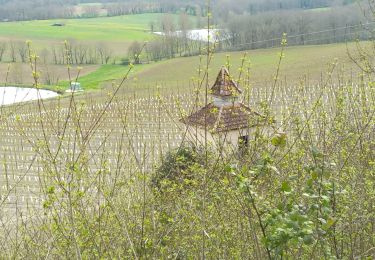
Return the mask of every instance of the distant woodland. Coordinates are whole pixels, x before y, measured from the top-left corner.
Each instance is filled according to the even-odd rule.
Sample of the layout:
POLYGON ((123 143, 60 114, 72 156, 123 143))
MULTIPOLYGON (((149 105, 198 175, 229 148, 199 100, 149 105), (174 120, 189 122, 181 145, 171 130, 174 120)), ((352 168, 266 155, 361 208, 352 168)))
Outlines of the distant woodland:
MULTIPOLYGON (((77 16, 74 12, 74 6, 79 4, 96 3, 103 3, 108 12, 109 16, 135 13, 152 12, 177 12, 184 11, 195 16, 205 12, 206 1, 196 0, 150 0, 146 1, 118 0, 63 0, 0 0, 0 20, 28 20, 39 19, 62 18, 69 18, 77 16)), ((234 5, 232 0, 213 0, 211 3, 216 14, 227 18, 230 13, 238 14, 242 14, 246 13, 251 14, 278 10, 307 9, 321 8, 333 6, 343 6, 351 4, 356 0, 237 0, 234 5)), ((94 15, 100 7, 91 5, 86 5, 85 7, 88 14, 94 15)))
MULTIPOLYGON (((234 5, 232 0, 211 0, 212 23, 215 28, 223 29, 223 40, 217 45, 217 50, 242 50, 274 47, 279 46, 282 34, 287 32, 289 45, 323 44, 341 42, 356 39, 370 39, 373 26, 372 18, 367 18, 366 13, 371 13, 367 0, 362 1, 348 0, 236 0, 234 5)), ((154 61, 177 56, 191 56, 202 52, 202 42, 192 41, 187 38, 187 31, 194 28, 207 28, 207 15, 206 1, 198 0, 152 0, 144 1, 120 0, 116 1, 110 0, 81 1, 77 0, 0 0, 0 21, 11 21, 58 18, 86 18, 102 16, 105 9, 105 16, 114 16, 145 13, 164 13, 159 20, 149 24, 150 32, 161 31, 165 35, 149 42, 145 50, 144 61, 154 61), (172 32, 180 30, 185 37, 177 36, 172 32), (179 14, 179 19, 172 19, 170 13, 179 14), (77 5, 81 9, 81 13, 76 13, 77 5), (197 19, 188 19, 189 15, 197 19)), ((73 49, 78 52, 76 62, 78 64, 108 63, 110 56, 94 49, 90 52, 85 46, 73 49), (96 57, 91 57, 86 52, 97 54, 96 57), (80 55, 83 51, 84 55, 80 55)), ((133 57, 141 48, 142 43, 134 42, 129 50, 129 58, 123 62, 133 61, 137 63, 142 61, 133 57)), ((57 51, 52 49, 55 64, 64 63, 63 59, 58 59, 57 51)), ((5 48, 0 46, 0 61, 5 48)), ((16 51, 12 57, 16 57, 16 51)))

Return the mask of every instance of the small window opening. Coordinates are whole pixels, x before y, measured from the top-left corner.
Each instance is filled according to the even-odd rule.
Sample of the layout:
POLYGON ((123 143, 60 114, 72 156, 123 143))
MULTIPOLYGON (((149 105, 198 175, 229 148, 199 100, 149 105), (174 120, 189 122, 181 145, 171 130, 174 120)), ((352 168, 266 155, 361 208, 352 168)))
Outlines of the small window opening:
POLYGON ((245 136, 240 136, 239 139, 239 148, 244 148, 248 146, 249 138, 249 136, 247 135, 243 135, 245 136))

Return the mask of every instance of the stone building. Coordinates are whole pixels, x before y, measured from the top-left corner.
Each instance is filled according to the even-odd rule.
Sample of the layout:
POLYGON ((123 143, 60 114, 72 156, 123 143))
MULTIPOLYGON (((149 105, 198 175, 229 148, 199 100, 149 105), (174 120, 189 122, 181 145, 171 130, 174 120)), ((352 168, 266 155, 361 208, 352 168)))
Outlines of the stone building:
POLYGON ((231 77, 227 69, 222 67, 213 86, 211 87, 210 91, 213 101, 202 108, 181 120, 188 128, 189 139, 201 145, 205 143, 205 134, 207 129, 207 138, 208 142, 216 146, 222 146, 227 144, 231 144, 236 147, 247 145, 250 139, 254 137, 255 131, 261 128, 269 132, 272 131, 272 127, 267 126, 265 117, 247 106, 240 101, 240 97, 242 92, 238 85, 231 77))

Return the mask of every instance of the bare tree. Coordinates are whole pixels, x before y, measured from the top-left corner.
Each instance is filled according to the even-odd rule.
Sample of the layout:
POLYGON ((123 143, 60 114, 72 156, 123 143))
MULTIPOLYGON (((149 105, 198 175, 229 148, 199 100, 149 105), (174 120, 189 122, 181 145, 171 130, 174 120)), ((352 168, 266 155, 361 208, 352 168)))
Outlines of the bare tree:
POLYGON ((178 44, 176 34, 176 29, 173 17, 169 14, 167 14, 162 16, 161 21, 161 27, 164 34, 164 44, 165 56, 170 57, 168 58, 173 58, 175 54, 176 44, 178 44))
POLYGON ((18 42, 17 45, 17 51, 21 59, 21 62, 26 62, 27 58, 27 48, 26 44, 22 42, 18 42))
POLYGON ((98 17, 100 13, 100 7, 96 6, 86 6, 83 8, 83 12, 82 16, 87 17, 98 17))
POLYGON ((150 21, 149 23, 150 31, 153 33, 155 29, 155 22, 154 21, 150 21))
POLYGON ((11 75, 13 79, 13 82, 17 84, 23 84, 23 67, 21 63, 15 63, 12 68, 11 75))
POLYGON ((48 63, 49 55, 50 57, 50 52, 45 48, 43 49, 42 49, 40 53, 40 57, 43 63, 43 64, 47 64, 48 63))
POLYGON ((88 48, 87 55, 86 63, 89 64, 96 64, 98 60, 97 57, 98 59, 98 54, 97 49, 90 46, 90 48, 88 48))
POLYGON ((63 18, 69 18, 74 17, 75 13, 75 11, 74 7, 69 6, 67 7, 66 7, 62 10, 62 14, 63 18))
POLYGON ((108 64, 109 61, 112 55, 112 52, 105 43, 101 42, 99 42, 96 47, 98 54, 99 55, 101 64, 108 64))
POLYGON ((76 64, 84 64, 86 60, 87 54, 88 49, 87 46, 80 44, 78 45, 76 45, 74 49, 74 53, 76 64))
POLYGON ((134 64, 140 64, 140 53, 142 49, 142 45, 137 41, 134 41, 130 46, 128 50, 128 54, 129 58, 133 59, 134 64))
MULTIPOLYGON (((181 38, 183 46, 184 47, 180 49, 184 51, 188 51, 188 35, 189 31, 191 28, 191 22, 189 16, 185 13, 181 13, 179 17, 179 25, 181 33, 181 38)), ((180 50, 180 55, 181 57, 182 53, 180 50)))
POLYGON ((308 16, 303 14, 299 15, 296 20, 297 28, 297 32, 300 36, 300 43, 301 45, 305 45, 305 34, 308 32, 311 25, 311 22, 308 16))
POLYGON ((9 44, 10 48, 10 57, 12 62, 16 62, 16 46, 14 42, 12 41, 11 40, 9 44))
POLYGON ((54 47, 56 46, 52 46, 51 49, 53 62, 56 66, 59 62, 58 55, 58 50, 54 47))
POLYGON ((47 64, 44 64, 44 73, 42 73, 42 79, 44 84, 49 85, 57 85, 59 80, 58 73, 57 73, 55 68, 51 67, 47 64))
POLYGON ((156 40, 151 42, 147 45, 147 52, 149 53, 150 57, 151 60, 158 61, 162 59, 163 57, 163 45, 161 41, 160 40, 156 40))
POLYGON ((7 48, 7 46, 6 42, 1 42, 0 45, 0 62, 2 61, 7 48))
POLYGON ((165 34, 169 34, 173 32, 175 32, 175 25, 174 21, 173 16, 169 14, 166 14, 161 17, 161 26, 162 30, 165 34))

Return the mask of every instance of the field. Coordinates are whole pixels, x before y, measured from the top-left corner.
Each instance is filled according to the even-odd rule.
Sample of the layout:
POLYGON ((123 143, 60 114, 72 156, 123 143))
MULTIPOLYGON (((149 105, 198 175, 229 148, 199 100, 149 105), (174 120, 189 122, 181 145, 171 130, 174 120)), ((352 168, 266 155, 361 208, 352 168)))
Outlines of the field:
MULTIPOLYGON (((26 41, 30 40, 32 49, 36 51, 41 58, 40 63, 52 64, 40 73, 47 74, 46 70, 53 76, 54 80, 58 79, 63 82, 57 85, 66 85, 66 65, 61 66, 52 62, 52 52, 56 50, 59 54, 64 48, 64 41, 66 40, 73 45, 82 45, 86 48, 90 48, 95 52, 100 45, 111 53, 110 64, 118 64, 122 58, 127 56, 129 45, 134 41, 144 42, 157 37, 150 32, 149 23, 153 22, 157 28, 163 14, 154 13, 150 14, 129 15, 114 17, 107 17, 80 19, 41 20, 37 21, 11 22, 4 22, 0 23, 0 44, 5 44, 6 48, 0 66, 2 67, 0 75, 0 82, 5 83, 5 79, 8 63, 12 63, 12 69, 8 78, 8 83, 27 85, 31 84, 32 82, 25 69, 29 65, 19 64, 20 60, 19 53, 25 51, 20 46, 25 45, 26 41), (17 63, 12 62, 11 53, 11 44, 13 44, 17 63), (64 26, 51 26, 56 23, 64 26)), ((111 66, 107 65, 83 81, 88 81, 87 88, 98 88, 98 82, 115 79, 121 77, 121 66, 111 66), (89 82, 94 78, 96 82, 89 82)), ((53 88, 56 83, 40 82, 48 88, 53 88)), ((93 66, 82 65, 81 67, 88 67, 88 71, 92 72, 93 66)), ((171 15, 177 21, 179 15, 171 15)), ((83 71, 82 76, 88 74, 83 71)))
MULTIPOLYGON (((94 48, 99 44, 103 44, 114 53, 110 63, 119 63, 121 58, 126 57, 129 44, 135 40, 142 42, 157 37, 150 33, 149 25, 150 21, 159 24, 162 14, 142 14, 116 17, 105 17, 85 19, 54 20, 0 23, 0 42, 32 40, 32 46, 43 59, 47 54, 50 60, 52 55, 50 48, 51 44, 57 48, 63 48, 63 40, 71 40, 75 44, 83 43, 94 48), (65 26, 50 26, 55 23, 61 23, 65 26)), ((286 51, 286 56, 283 60, 281 70, 284 80, 296 82, 305 77, 313 83, 320 80, 322 71, 337 58, 340 65, 347 71, 351 71, 353 66, 349 61, 345 44, 332 44, 327 45, 288 47, 286 51)), ((199 66, 199 57, 189 57, 187 58, 178 58, 149 64, 137 65, 132 76, 138 78, 137 82, 140 87, 152 88, 156 83, 160 85, 174 87, 179 84, 186 85, 194 77, 199 66)), ((267 84, 271 81, 276 70, 279 48, 247 51, 251 64, 252 84, 267 84)), ((110 84, 121 77, 126 67, 119 65, 109 64, 99 67, 82 65, 86 71, 82 72, 80 80, 87 89, 97 89, 110 84), (94 72, 92 68, 98 68, 94 72)), ((217 53, 211 63, 212 71, 216 71, 221 66, 226 64, 228 55, 233 68, 237 69, 245 52, 235 52, 231 53, 217 53)), ((52 83, 45 81, 41 83, 51 89, 55 85, 66 86, 66 66, 51 65, 52 83), (61 80, 57 85, 56 79, 61 80)), ((25 85, 33 82, 27 74, 26 66, 14 64, 8 82, 25 85), (21 77, 15 75, 21 71, 21 77), (11 80, 18 78, 18 82, 11 80)), ((0 82, 5 82, 6 69, 7 65, 2 64, 3 69, 0 78, 0 82)), ((5 53, 5 63, 9 62, 9 54, 5 53)), ((353 50, 354 45, 349 43, 349 49, 353 50)), ((176 22, 179 17, 175 15, 176 22)), ((41 71, 42 75, 48 73, 41 71)))
POLYGON ((0 37, 4 37, 22 40, 42 40, 49 41, 53 40, 58 41, 62 41, 72 39, 90 41, 118 41, 127 42, 135 40, 140 40, 140 41, 149 39, 153 36, 149 33, 149 25, 150 21, 157 21, 162 14, 141 14, 139 15, 134 15, 114 17, 105 17, 85 19, 70 19, 35 21, 13 22, 0 23, 0 37), (61 23, 65 26, 51 26, 55 23, 61 23))
MULTIPOLYGON (((307 80, 311 83, 315 83, 319 82, 329 65, 337 59, 338 65, 348 73, 352 73, 357 69, 350 61, 347 54, 347 46, 349 51, 354 53, 354 44, 332 44, 330 45, 304 46, 291 46, 286 49, 285 54, 281 64, 281 72, 283 79, 289 82, 297 83, 302 79, 307 80), (299 55, 302 51, 303 55, 299 55)), ((131 75, 133 85, 135 84, 141 89, 151 89, 158 85, 172 89, 180 85, 180 88, 187 87, 192 78, 198 76, 197 71, 200 65, 200 61, 199 57, 185 57, 146 64, 136 65, 131 75)), ((251 79, 253 84, 261 85, 268 84, 273 81, 273 76, 276 72, 277 65, 279 57, 279 48, 259 50, 253 50, 245 52, 217 53, 214 57, 211 64, 211 76, 215 78, 216 70, 227 63, 228 56, 235 76, 237 73, 243 56, 245 53, 250 60, 250 64, 245 64, 247 68, 250 65, 251 79)), ((79 80, 86 90, 96 90, 110 85, 114 82, 122 77, 127 70, 127 66, 110 64, 106 65, 82 65, 82 70, 79 75, 79 80)), ((41 65, 41 83, 48 88, 54 88, 58 80, 61 81, 57 84, 61 87, 67 86, 68 73, 66 65, 41 65), (52 77, 53 84, 49 87, 46 80, 47 76, 52 77)), ((8 77, 8 83, 15 84, 29 85, 33 83, 29 66, 26 64, 16 63, 12 63, 8 77)), ((8 64, 2 62, 1 66, 0 78, 4 83, 8 68, 8 64)), ((71 78, 75 78, 78 75, 77 66, 73 66, 71 78)))
MULTIPOLYGON (((333 44, 331 45, 303 46, 294 46, 288 47, 285 51, 285 56, 282 60, 280 74, 282 76, 281 80, 296 84, 302 80, 310 84, 317 84, 325 74, 330 65, 335 61, 340 69, 350 74, 358 70, 350 60, 347 54, 347 50, 354 53, 355 44, 333 44)), ((192 79, 198 76, 197 69, 204 64, 204 59, 200 65, 200 57, 184 57, 153 63, 140 65, 136 65, 131 75, 132 80, 131 85, 139 90, 144 89, 155 89, 157 85, 167 91, 173 92, 177 88, 182 91, 188 91, 192 89, 192 79)), ((241 63, 241 59, 245 54, 251 63, 245 63, 245 67, 250 67, 251 79, 252 84, 258 86, 272 84, 274 76, 276 72, 280 49, 274 48, 275 49, 257 50, 253 50, 245 52, 218 53, 214 55, 210 65, 210 79, 216 78, 216 71, 227 63, 229 57, 233 74, 237 75, 241 63)), ((126 70, 126 66, 116 65, 107 65, 102 67, 96 71, 80 78, 83 85, 90 89, 96 89, 108 86, 121 77, 126 70)))
MULTIPOLYGON (((178 146, 184 139, 185 127, 177 121, 183 116, 190 113, 196 109, 194 89, 197 85, 199 62, 199 57, 182 58, 135 66, 128 80, 119 90, 115 99, 106 112, 103 121, 90 142, 90 147, 97 154, 104 148, 97 145, 104 142, 107 150, 119 146, 122 141, 129 145, 125 153, 141 157, 147 154, 147 165, 152 165, 167 151, 178 146), (126 136, 120 135, 126 128, 126 136), (158 91, 161 95, 158 99, 158 91)), ((292 115, 298 114, 298 106, 306 105, 299 102, 307 100, 307 110, 311 109, 317 99, 323 99, 327 111, 334 114, 335 100, 341 88, 335 85, 324 86, 329 80, 336 82, 340 75, 346 75, 345 80, 349 82, 354 79, 349 75, 355 70, 346 54, 347 45, 341 44, 334 45, 293 47, 287 48, 281 66, 272 110, 279 122, 286 120, 292 115), (333 74, 328 73, 334 62, 336 67, 333 74)), ((33 171, 39 171, 42 166, 37 162, 32 162, 33 149, 36 149, 35 144, 25 142, 25 138, 30 140, 42 138, 41 134, 42 130, 37 123, 40 117, 35 109, 35 102, 10 107, 3 111, 4 115, 9 114, 22 118, 16 122, 12 116, 2 123, 2 143, 4 159, 9 174, 17 168, 26 169, 31 162, 33 166, 28 172, 37 178, 33 171), (30 135, 27 129, 31 130, 30 135)), ((88 72, 79 79, 83 86, 91 90, 75 97, 82 103, 84 112, 81 116, 80 123, 85 130, 105 108, 106 103, 117 84, 127 71, 127 66, 115 65, 104 65, 94 71, 88 72)), ((269 98, 274 80, 279 56, 279 49, 247 51, 247 57, 250 61, 250 82, 245 85, 245 99, 251 107, 260 110, 260 104, 269 98)), ((42 120, 49 119, 51 126, 47 128, 47 132, 53 135, 50 130, 57 128, 60 117, 65 118, 70 95, 64 95, 59 101, 49 100, 44 102, 46 109, 43 113, 42 120), (62 114, 56 112, 61 110, 62 114)), ((243 52, 215 54, 210 65, 209 81, 211 85, 217 74, 218 69, 230 59, 232 74, 237 78, 243 52)), ((19 176, 14 172, 12 178, 21 182, 18 191, 29 188, 29 181, 24 182, 26 177, 19 176)), ((30 203, 22 192, 22 198, 9 196, 9 206, 20 201, 30 203)), ((59 153, 55 147, 59 142, 51 137, 49 144, 53 152, 59 153)), ((355 84, 352 91, 359 95, 360 89, 355 84)), ((285 131, 290 126, 279 124, 285 131)), ((71 147, 68 140, 63 146, 71 147)), ((371 100, 371 93, 368 93, 367 100, 371 100)), ((34 193, 30 198, 38 198, 34 193)), ((75 135, 72 131, 69 139, 75 135)), ((349 44, 349 49, 355 47, 349 44)))
MULTIPOLYGON (((36 21, 12 22, 0 22, 0 43, 7 43, 14 42, 18 44, 24 43, 28 40, 32 41, 33 48, 39 52, 45 49, 49 50, 52 47, 60 48, 65 40, 77 43, 78 42, 90 46, 96 46, 101 43, 106 46, 113 52, 113 56, 119 58, 126 56, 128 47, 130 43, 137 40, 141 42, 149 40, 156 37, 150 33, 149 24, 152 21, 158 24, 160 20, 161 14, 142 14, 138 15, 133 15, 113 17, 107 17, 80 19, 40 20, 36 21), (56 23, 65 25, 63 26, 51 26, 56 23)), ((9 52, 5 56, 5 61, 10 61, 9 52)))
POLYGON ((306 12, 325 12, 330 11, 333 9, 330 7, 322 7, 318 8, 312 9, 307 9, 306 12))
MULTIPOLYGON (((130 92, 125 89, 113 102, 88 143, 90 158, 93 164, 89 170, 93 173, 98 170, 95 160, 101 160, 100 156, 104 151, 112 163, 122 142, 126 144, 123 148, 122 160, 130 165, 134 160, 143 159, 147 170, 159 160, 160 156, 166 153, 170 149, 178 147, 185 138, 185 126, 179 122, 180 118, 196 110, 195 95, 190 91, 184 94, 178 94, 175 88, 175 94, 163 94, 158 99, 155 93, 149 92, 147 98, 145 93, 134 91, 130 92)), ((51 153, 63 157, 66 151, 69 155, 76 149, 79 154, 80 148, 74 148, 73 140, 77 137, 73 129, 68 129, 63 144, 63 151, 58 151, 60 140, 55 137, 62 119, 66 117, 69 97, 65 97, 58 101, 46 101, 42 117, 35 108, 35 103, 24 104, 2 110, 3 116, 8 118, 0 124, 1 150, 3 165, 2 172, 7 172, 2 177, 12 189, 4 185, 2 187, 2 194, 10 193, 4 207, 11 211, 18 205, 18 210, 34 209, 39 207, 41 199, 38 194, 39 181, 38 172, 43 171, 45 160, 38 155, 38 142, 45 142, 51 153), (44 141, 43 130, 49 139, 44 141), (44 126, 40 125, 39 120, 46 122, 44 126)), ((281 85, 276 88, 275 100, 271 109, 278 120, 278 126, 285 131, 292 131, 287 123, 291 116, 300 114, 299 107, 305 105, 307 110, 312 109, 317 99, 323 99, 327 113, 335 113, 335 97, 339 95, 340 89, 333 86, 326 87, 315 85, 301 87, 295 86, 281 85)), ((81 131, 88 132, 105 107, 109 98, 108 92, 99 91, 94 93, 77 96, 83 106, 80 118, 81 131)), ((253 109, 261 111, 260 103, 268 99, 272 87, 256 86, 243 95, 251 97, 246 101, 253 109)), ((352 90, 354 96, 361 95, 359 86, 354 86, 352 90)), ((371 101, 371 93, 366 93, 367 99, 371 101)), ((319 120, 311 124, 318 126, 319 120)), ((74 127, 74 120, 68 126, 74 127)), ((108 164, 111 169, 116 165, 108 164)), ((178 92, 184 92, 183 88, 178 92)))
MULTIPOLYGON (((305 77, 313 83, 319 81, 321 77, 321 73, 325 72, 329 65, 337 59, 339 64, 344 67, 349 71, 354 66, 350 62, 346 52, 346 44, 331 44, 333 45, 301 46, 295 46, 287 47, 284 57, 281 64, 281 75, 291 82, 297 82, 305 77)), ((215 54, 210 65, 211 69, 212 77, 215 77, 216 71, 227 63, 227 57, 229 57, 233 72, 236 75, 240 66, 242 57, 246 54, 250 61, 251 80, 253 84, 267 84, 271 81, 273 81, 273 77, 276 72, 280 49, 277 48, 262 50, 253 50, 245 52, 219 53, 215 54)), ((188 81, 192 77, 197 76, 196 70, 199 68, 199 57, 191 57, 189 58, 179 58, 163 62, 158 67, 143 68, 136 75, 140 82, 144 82, 149 85, 155 82, 168 83, 173 85, 179 81, 188 81)), ((353 45, 349 45, 349 49, 352 49, 353 45)))

